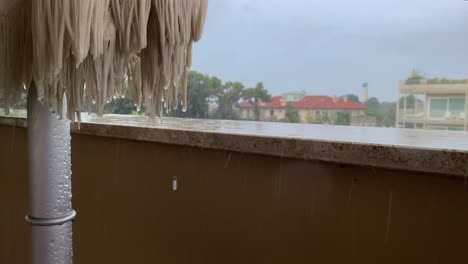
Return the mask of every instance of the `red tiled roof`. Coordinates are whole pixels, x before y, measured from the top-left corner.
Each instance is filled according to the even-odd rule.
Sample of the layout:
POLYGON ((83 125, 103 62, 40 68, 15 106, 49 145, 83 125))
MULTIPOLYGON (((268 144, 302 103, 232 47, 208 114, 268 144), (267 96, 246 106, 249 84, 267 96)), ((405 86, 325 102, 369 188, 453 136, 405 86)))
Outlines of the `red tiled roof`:
POLYGON ((342 98, 334 100, 334 98, 329 96, 305 96, 304 98, 298 101, 293 103, 294 108, 311 109, 367 109, 367 106, 362 104, 349 101, 346 101, 342 98))
MULTIPOLYGON (((279 108, 286 107, 287 101, 281 96, 273 96, 270 102, 259 102, 259 107, 262 108, 279 108)), ((240 106, 242 108, 253 108, 254 106, 254 104, 250 102, 243 102, 245 103, 241 103, 240 106)))
POLYGON ((254 107, 252 103, 250 102, 244 102, 240 104, 240 108, 252 108, 254 107))
MULTIPOLYGON (((291 102, 294 108, 301 109, 349 109, 347 110, 356 109, 367 109, 366 105, 349 101, 345 101, 343 98, 335 99, 330 96, 305 96, 304 98, 296 102, 291 102)), ((281 96, 273 96, 271 102, 260 102, 259 105, 260 108, 285 108, 287 103, 285 99, 281 96)), ((240 105, 241 108, 252 108, 254 107, 253 103, 245 102, 240 105)))

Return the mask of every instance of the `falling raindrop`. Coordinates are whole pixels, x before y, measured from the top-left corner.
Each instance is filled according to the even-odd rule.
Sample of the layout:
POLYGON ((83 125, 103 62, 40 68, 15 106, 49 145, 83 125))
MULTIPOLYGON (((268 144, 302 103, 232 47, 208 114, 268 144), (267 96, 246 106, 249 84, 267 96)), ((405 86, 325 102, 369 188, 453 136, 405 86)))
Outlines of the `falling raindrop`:
POLYGON ((227 160, 226 160, 224 168, 226 169, 228 166, 231 156, 232 153, 229 153, 227 160))
POLYGON ((172 189, 173 191, 177 191, 178 185, 177 178, 175 175, 172 180, 172 189))
POLYGON ((14 152, 15 137, 16 131, 16 127, 15 125, 13 126, 12 135, 10 148, 10 152, 14 152))

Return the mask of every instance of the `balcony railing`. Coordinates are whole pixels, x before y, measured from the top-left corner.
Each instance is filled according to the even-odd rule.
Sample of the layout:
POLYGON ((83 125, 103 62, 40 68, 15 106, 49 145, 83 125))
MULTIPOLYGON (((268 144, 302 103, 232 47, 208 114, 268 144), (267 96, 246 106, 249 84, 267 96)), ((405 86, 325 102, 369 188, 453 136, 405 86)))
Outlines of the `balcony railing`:
POLYGON ((402 94, 448 94, 465 95, 468 91, 468 80, 458 80, 436 79, 431 79, 427 80, 423 79, 424 80, 408 80, 399 82, 399 92, 402 94))
POLYGON ((405 83, 407 85, 427 84, 468 84, 468 80, 464 79, 462 80, 458 80, 440 79, 422 79, 420 80, 406 80, 405 83))
POLYGON ((398 117, 400 123, 406 122, 411 123, 423 123, 430 124, 453 125, 465 125, 466 114, 464 112, 460 113, 445 112, 441 117, 437 118, 431 117, 423 111, 418 111, 414 109, 408 109, 406 110, 400 109, 398 117))

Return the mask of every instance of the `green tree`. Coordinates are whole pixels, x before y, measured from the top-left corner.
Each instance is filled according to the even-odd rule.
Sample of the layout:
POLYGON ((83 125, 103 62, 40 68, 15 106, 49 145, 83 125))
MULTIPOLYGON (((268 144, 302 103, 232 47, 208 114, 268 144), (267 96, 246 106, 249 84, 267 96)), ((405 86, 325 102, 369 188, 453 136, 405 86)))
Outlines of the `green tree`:
POLYGON ((21 97, 19 101, 15 104, 14 109, 26 109, 27 107, 27 91, 23 89, 22 90, 21 97))
MULTIPOLYGON (((137 110, 137 109, 134 103, 130 97, 130 95, 128 89, 125 89, 125 97, 121 98, 119 97, 113 100, 108 104, 105 105, 104 113, 121 114, 131 114, 137 110)), ((126 82, 125 85, 127 85, 126 82)))
POLYGON ((379 124, 379 126, 387 127, 391 127, 395 126, 396 116, 396 103, 394 102, 382 102, 380 106, 380 111, 382 114, 382 118, 379 124))
POLYGON ((366 115, 368 116, 372 116, 376 118, 377 124, 379 127, 379 121, 383 120, 382 119, 382 114, 383 114, 380 109, 380 103, 378 99, 374 97, 371 98, 370 97, 366 103, 366 104, 368 108, 365 111, 366 115))
POLYGON ((214 116, 219 119, 225 119, 234 120, 239 119, 239 113, 235 109, 241 97, 244 90, 244 85, 239 82, 226 82, 219 91, 217 95, 218 108, 214 116))
POLYGON ((419 71, 415 69, 413 69, 411 74, 407 79, 407 81, 416 81, 421 80, 425 78, 423 74, 419 71))
POLYGON ((415 69, 413 69, 411 74, 410 75, 406 80, 406 84, 416 84, 420 83, 420 80, 425 79, 425 76, 417 70, 415 69))
POLYGON ((260 82, 258 82, 255 88, 251 88, 245 89, 242 95, 244 99, 244 100, 249 101, 254 104, 254 106, 255 120, 259 121, 260 113, 258 103, 260 101, 266 102, 271 101, 271 96, 266 88, 264 88, 263 84, 264 83, 260 82))
POLYGON ((188 75, 187 84, 187 94, 188 98, 187 107, 187 111, 183 113, 181 105, 177 110, 169 112, 169 116, 189 118, 209 118, 209 102, 213 101, 217 94, 219 94, 222 87, 222 83, 220 79, 216 77, 210 77, 196 71, 190 71, 188 75))
MULTIPOLYGON (((23 89, 22 88, 21 96, 19 100, 16 104, 10 106, 11 108, 16 109, 26 109, 27 107, 27 91, 23 89)), ((3 109, 5 101, 3 93, 0 93, 0 109, 3 109)))
MULTIPOLYGON (((213 100, 222 90, 221 80, 216 77, 211 77, 195 71, 190 71, 188 75, 187 84, 187 92, 188 98, 187 111, 183 113, 181 105, 175 110, 170 110, 167 116, 191 118, 208 118, 209 107, 208 106, 209 102, 213 100)), ((106 113, 123 114, 131 114, 136 112, 136 108, 129 95, 128 89, 127 89, 125 98, 116 98, 104 108, 106 113)), ((144 107, 142 105, 141 114, 145 111, 144 107)))
POLYGON ((294 108, 292 104, 290 103, 288 103, 286 107, 285 113, 285 117, 282 121, 281 119, 282 122, 295 123, 300 123, 300 116, 298 110, 294 108))
POLYGON ((4 110, 5 105, 4 104, 4 100, 5 102, 4 97, 4 91, 0 91, 0 111, 4 110))
POLYGON ((367 102, 366 101, 366 105, 369 107, 367 108, 377 110, 380 108, 380 104, 379 100, 375 97, 370 97, 372 98, 369 98, 367 102))
POLYGON ((366 109, 366 113, 368 116, 372 116, 376 118, 377 126, 382 127, 390 127, 395 125, 396 109, 396 102, 384 102, 380 103, 378 99, 372 96, 366 103, 369 109, 366 109))
POLYGON ((347 97, 348 99, 348 101, 358 103, 360 103, 359 97, 356 95, 352 94, 348 94, 342 97, 347 97))
POLYGON ((350 113, 346 111, 341 111, 343 112, 337 112, 337 116, 335 122, 336 125, 350 125, 350 113))

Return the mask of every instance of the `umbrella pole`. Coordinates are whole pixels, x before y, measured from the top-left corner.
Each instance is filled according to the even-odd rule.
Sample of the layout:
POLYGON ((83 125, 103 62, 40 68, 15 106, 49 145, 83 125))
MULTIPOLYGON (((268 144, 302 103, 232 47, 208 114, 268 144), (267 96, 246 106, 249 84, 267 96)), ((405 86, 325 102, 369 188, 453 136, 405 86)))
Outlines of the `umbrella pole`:
MULTIPOLYGON (((76 214, 71 205, 71 149, 70 122, 66 120, 60 120, 51 112, 47 105, 40 103, 37 99, 36 87, 33 82, 29 90, 27 99, 28 145, 29 179, 29 213, 26 217, 26 221, 31 225, 31 264, 71 264, 73 255, 72 248, 72 221, 76 214)), ((64 99, 64 107, 66 110, 66 103, 64 99)))

